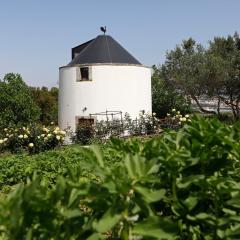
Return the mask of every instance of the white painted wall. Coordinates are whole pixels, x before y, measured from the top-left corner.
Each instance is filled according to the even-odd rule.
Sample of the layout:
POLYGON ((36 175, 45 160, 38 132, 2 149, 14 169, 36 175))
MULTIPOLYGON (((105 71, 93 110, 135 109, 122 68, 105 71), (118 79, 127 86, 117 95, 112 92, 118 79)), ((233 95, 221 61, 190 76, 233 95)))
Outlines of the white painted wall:
POLYGON ((59 103, 58 110, 58 123, 61 129, 66 129, 66 128, 75 126, 75 114, 76 116, 75 109, 75 102, 76 104, 75 96, 75 92, 76 88, 75 84, 76 74, 76 70, 75 68, 71 68, 65 67, 67 68, 60 68, 59 73, 59 98, 58 105, 59 103))
POLYGON ((76 82, 76 67, 68 67, 60 68, 59 95, 59 126, 64 129, 69 126, 75 131, 75 116, 89 116, 90 113, 97 113, 105 111, 120 111, 129 113, 132 118, 134 118, 138 116, 140 110, 144 110, 147 112, 152 112, 151 93, 151 69, 143 66, 119 65, 96 65, 92 67, 92 81, 76 82), (86 107, 87 109, 84 113, 82 110, 86 107))

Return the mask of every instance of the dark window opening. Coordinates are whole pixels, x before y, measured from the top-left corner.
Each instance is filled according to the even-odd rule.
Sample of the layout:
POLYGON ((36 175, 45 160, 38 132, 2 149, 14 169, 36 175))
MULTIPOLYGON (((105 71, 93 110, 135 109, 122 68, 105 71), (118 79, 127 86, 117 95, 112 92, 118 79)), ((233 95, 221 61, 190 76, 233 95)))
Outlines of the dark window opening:
POLYGON ((93 125, 94 123, 94 119, 90 118, 79 118, 78 120, 78 124, 81 125, 85 124, 88 125, 93 125))
POLYGON ((82 67, 81 69, 80 67, 81 75, 81 79, 82 81, 87 80, 89 80, 89 68, 87 67, 82 67))

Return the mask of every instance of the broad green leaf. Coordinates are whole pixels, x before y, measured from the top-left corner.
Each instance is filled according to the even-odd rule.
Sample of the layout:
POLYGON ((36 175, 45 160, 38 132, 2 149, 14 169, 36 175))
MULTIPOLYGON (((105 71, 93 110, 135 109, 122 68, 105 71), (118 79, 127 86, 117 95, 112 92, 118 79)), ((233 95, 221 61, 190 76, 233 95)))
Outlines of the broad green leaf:
POLYGON ((192 175, 188 176, 178 181, 177 182, 177 187, 180 188, 188 188, 190 185, 195 184, 204 179, 206 177, 203 175, 192 175))
POLYGON ((192 211, 190 210, 194 209, 198 202, 198 197, 195 197, 192 196, 188 197, 188 198, 184 200, 184 204, 188 209, 188 210, 192 211))
POLYGON ((176 148, 179 149, 181 140, 182 140, 185 135, 185 134, 183 130, 184 129, 180 129, 177 134, 176 139, 176 148))
POLYGON ((130 177, 133 179, 136 177, 135 174, 134 167, 132 163, 132 158, 128 155, 127 155, 124 162, 126 168, 130 177))
POLYGON ((145 201, 149 203, 154 202, 161 200, 165 196, 166 190, 162 189, 158 190, 153 190, 140 186, 135 186, 134 189, 144 197, 145 201))
POLYGON ((150 237, 155 238, 161 240, 172 240, 177 239, 179 230, 177 224, 173 222, 166 218, 156 217, 149 217, 149 218, 142 222, 137 223, 133 229, 131 233, 145 237, 150 237))
POLYGON ((93 151, 100 166, 101 167, 103 168, 104 166, 103 154, 99 146, 95 145, 93 145, 92 147, 91 145, 91 150, 93 151))
POLYGON ((74 202, 79 198, 79 190, 74 188, 75 189, 71 189, 73 190, 71 191, 68 203, 68 207, 71 207, 74 202))
POLYGON ((97 233, 95 233, 93 234, 86 239, 87 240, 98 240, 107 239, 101 235, 97 233))
POLYGON ((78 217, 82 216, 82 212, 81 211, 77 209, 72 209, 74 210, 67 210, 62 213, 63 216, 67 219, 75 218, 78 217))
POLYGON ((239 209, 240 209, 240 199, 239 194, 238 196, 232 199, 227 201, 227 204, 232 207, 239 209))
POLYGON ((111 229, 119 222, 122 217, 123 216, 119 213, 115 211, 117 210, 114 208, 110 208, 101 218, 100 220, 96 221, 93 222, 93 228, 96 229, 97 232, 102 233, 103 233, 111 229))
POLYGON ((230 209, 224 208, 223 207, 222 211, 230 215, 234 215, 233 216, 237 215, 237 212, 230 209))

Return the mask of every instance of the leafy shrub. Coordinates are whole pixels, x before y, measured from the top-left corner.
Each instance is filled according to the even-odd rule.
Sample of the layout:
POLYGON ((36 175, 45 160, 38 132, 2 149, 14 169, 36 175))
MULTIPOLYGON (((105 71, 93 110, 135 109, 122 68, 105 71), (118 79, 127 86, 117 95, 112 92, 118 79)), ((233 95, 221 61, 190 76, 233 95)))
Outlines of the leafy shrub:
POLYGON ((111 137, 115 136, 115 137, 123 135, 124 130, 123 125, 123 121, 122 121, 119 119, 115 119, 106 121, 103 120, 99 121, 98 120, 94 126, 95 137, 98 139, 107 139, 111 137))
POLYGON ((0 221, 2 236, 8 239, 83 239, 91 240, 96 239, 196 239, 239 239, 240 200, 240 125, 226 126, 215 119, 211 120, 195 117, 177 132, 171 131, 164 134, 161 138, 157 138, 144 142, 138 140, 128 141, 123 141, 119 139, 112 140, 111 145, 112 155, 120 160, 108 165, 105 156, 98 147, 85 148, 81 150, 89 170, 96 176, 92 178, 82 177, 80 170, 75 168, 70 171, 67 179, 61 178, 50 189, 41 184, 41 180, 37 177, 26 185, 20 185, 15 192, 0 204, 0 221))
POLYGON ((177 90, 175 85, 173 86, 169 80, 165 75, 165 70, 161 67, 157 68, 156 66, 153 66, 153 70, 154 70, 152 78, 152 104, 153 110, 157 115, 157 117, 162 118, 166 117, 167 113, 171 112, 171 109, 175 108, 182 112, 184 114, 191 112, 191 101, 178 90, 177 90))
POLYGON ((61 130, 57 127, 51 126, 47 128, 43 126, 33 124, 27 127, 13 128, 5 128, 0 134, 0 152, 6 151, 10 151, 15 153, 27 150, 30 153, 39 153, 39 152, 55 148, 63 143, 65 136, 66 132, 61 130))
POLYGON ((94 136, 94 129, 91 123, 80 123, 79 125, 78 123, 74 136, 73 135, 72 139, 74 143, 78 143, 82 145, 85 145, 90 144, 94 136))
POLYGON ((135 136, 151 134, 157 133, 159 129, 158 120, 155 116, 157 114, 153 113, 146 113, 143 111, 139 113, 139 117, 135 119, 131 119, 130 115, 126 113, 124 117, 124 129, 130 133, 128 134, 135 136))
POLYGON ((180 111, 177 111, 174 107, 170 113, 167 113, 167 115, 163 120, 162 118, 160 126, 163 128, 175 129, 176 130, 180 128, 186 123, 191 122, 191 115, 188 114, 182 115, 180 111))
POLYGON ((135 119, 132 119, 130 115, 127 113, 125 113, 124 118, 120 120, 121 119, 115 119, 111 121, 101 121, 97 122, 94 126, 94 132, 95 132, 94 136, 98 139, 108 139, 112 137, 136 136, 138 136, 152 134, 159 133, 160 131, 158 120, 155 116, 156 115, 155 113, 151 114, 151 113, 140 112, 139 117, 135 119))

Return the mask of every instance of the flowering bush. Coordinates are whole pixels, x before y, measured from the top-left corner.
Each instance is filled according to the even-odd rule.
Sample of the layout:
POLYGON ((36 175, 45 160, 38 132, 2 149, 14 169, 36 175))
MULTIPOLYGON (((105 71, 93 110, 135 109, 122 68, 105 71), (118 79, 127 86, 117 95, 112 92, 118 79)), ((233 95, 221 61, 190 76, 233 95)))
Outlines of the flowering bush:
POLYGON ((171 113, 167 113, 167 116, 165 120, 165 125, 166 123, 168 127, 172 128, 176 128, 176 129, 181 127, 182 126, 187 122, 191 122, 190 116, 191 117, 189 114, 183 115, 182 116, 181 112, 176 110, 177 109, 172 109, 172 111, 171 113))
POLYGON ((26 149, 30 153, 38 153, 42 151, 52 149, 62 144, 65 138, 66 132, 61 130, 60 128, 52 125, 48 127, 36 125, 31 125, 27 127, 13 128, 5 128, 0 134, 0 152, 7 151, 15 152, 20 152, 26 149))
POLYGON ((100 121, 98 122, 94 125, 95 137, 103 139, 104 138, 108 138, 114 136, 124 136, 128 135, 135 136, 150 134, 158 133, 160 129, 159 128, 158 119, 154 116, 157 114, 153 113, 146 113, 142 111, 141 111, 138 118, 134 119, 132 119, 128 113, 125 113, 124 117, 121 121, 121 119, 115 119, 111 121, 100 121))
POLYGON ((141 135, 158 133, 159 128, 158 121, 158 120, 155 115, 157 114, 153 113, 146 113, 143 111, 142 110, 139 114, 139 117, 135 119, 131 119, 130 115, 126 113, 124 117, 124 129, 127 130, 130 135, 137 135, 135 136, 141 135))

